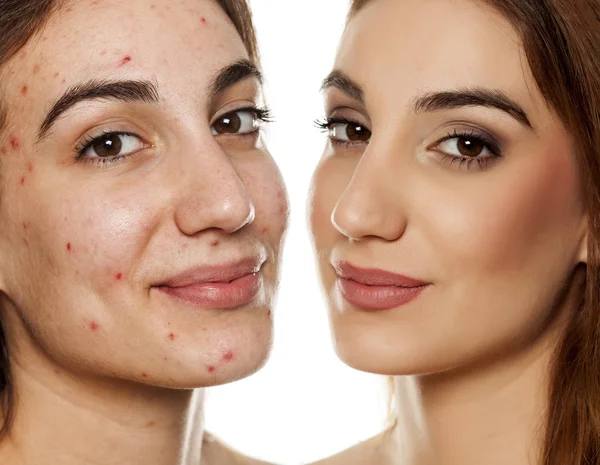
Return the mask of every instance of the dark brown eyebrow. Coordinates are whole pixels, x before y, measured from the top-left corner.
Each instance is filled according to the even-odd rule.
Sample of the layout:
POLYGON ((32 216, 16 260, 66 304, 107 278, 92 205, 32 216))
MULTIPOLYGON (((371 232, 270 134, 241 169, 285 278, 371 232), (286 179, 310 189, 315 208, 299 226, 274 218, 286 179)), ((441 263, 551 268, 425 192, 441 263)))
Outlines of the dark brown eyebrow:
POLYGON ((364 92, 363 88, 340 70, 333 70, 324 80, 321 87, 321 92, 333 87, 338 89, 362 105, 365 105, 364 92))
MULTIPOLYGON (((104 99, 131 102, 156 103, 160 100, 157 84, 149 81, 137 80, 114 81, 90 80, 90 81, 71 87, 54 103, 40 127, 38 134, 38 141, 44 137, 58 118, 68 110, 82 101, 104 99)), ((240 60, 219 70, 209 85, 209 97, 213 99, 228 88, 245 79, 253 76, 262 84, 263 80, 262 75, 256 66, 248 60, 240 60)))
POLYGON ((253 77, 257 79, 260 85, 263 83, 263 78, 262 74, 256 66, 249 60, 243 59, 225 67, 218 72, 214 77, 209 87, 209 95, 211 99, 215 98, 226 90, 239 82, 248 78, 253 77))
POLYGON ((156 84, 148 81, 129 80, 127 81, 116 81, 90 80, 90 81, 68 88, 62 96, 54 103, 40 127, 38 134, 38 141, 42 139, 48 132, 57 119, 68 110, 80 102, 88 100, 107 99, 128 102, 132 102, 137 101, 147 103, 153 103, 158 102, 159 98, 158 90, 156 84))
POLYGON ((481 106, 498 109, 508 114, 520 123, 533 131, 533 127, 524 109, 518 104, 509 98, 506 94, 499 90, 491 90, 483 88, 466 88, 457 90, 436 92, 428 93, 417 98, 413 101, 413 105, 416 112, 425 111, 436 111, 468 106, 481 106))

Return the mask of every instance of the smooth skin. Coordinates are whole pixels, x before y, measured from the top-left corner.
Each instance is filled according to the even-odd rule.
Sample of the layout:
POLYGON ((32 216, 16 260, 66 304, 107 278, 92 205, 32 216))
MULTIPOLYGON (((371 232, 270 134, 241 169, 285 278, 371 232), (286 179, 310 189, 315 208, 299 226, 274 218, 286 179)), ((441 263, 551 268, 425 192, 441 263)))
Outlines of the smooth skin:
POLYGON ((215 78, 249 56, 231 21, 213 0, 99 1, 82 0, 65 6, 2 70, 0 80, 9 122, 2 139, 0 258, 1 320, 6 333, 18 402, 12 434, 0 444, 0 462, 13 465, 29 463, 183 465, 202 464, 253 463, 210 439, 203 450, 202 391, 191 388, 223 384, 250 375, 263 365, 270 349, 272 336, 272 303, 278 280, 278 262, 287 219, 287 197, 279 171, 260 138, 260 113, 248 108, 263 106, 258 73, 241 74, 215 89, 215 78), (260 289, 253 302, 231 309, 209 309, 165 295, 157 285, 194 267, 228 264, 246 257, 262 257, 265 261, 260 273, 260 289), (157 96, 94 98, 79 102, 60 115, 41 136, 40 130, 52 105, 69 89, 84 85, 134 81, 153 88, 157 96), (85 143, 107 133, 114 139, 85 147, 85 143))
POLYGON ((346 364, 363 371, 394 376, 398 420, 395 428, 320 464, 469 465, 534 464, 539 454, 549 363, 583 278, 586 255, 586 215, 578 169, 570 135, 541 96, 529 69, 519 35, 505 18, 481 2, 466 0, 374 0, 351 19, 343 36, 332 76, 325 84, 325 107, 330 140, 314 175, 309 205, 312 235, 330 315, 335 350, 346 364), (428 283, 420 296, 405 305, 385 311, 366 311, 341 297, 334 263, 341 262, 398 273, 428 283), (491 102, 492 95, 514 106, 511 110, 491 102))

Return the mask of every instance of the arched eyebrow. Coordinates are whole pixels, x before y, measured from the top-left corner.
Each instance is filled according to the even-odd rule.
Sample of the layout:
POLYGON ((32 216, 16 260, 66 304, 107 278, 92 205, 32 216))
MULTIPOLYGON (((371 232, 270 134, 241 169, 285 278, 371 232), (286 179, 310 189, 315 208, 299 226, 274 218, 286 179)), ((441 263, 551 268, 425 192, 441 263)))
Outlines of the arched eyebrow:
MULTIPOLYGON (((84 101, 105 99, 126 102, 159 103, 160 97, 158 86, 155 82, 144 80, 123 80, 117 81, 92 80, 69 87, 64 93, 53 105, 39 128, 37 140, 40 141, 48 132, 59 117, 76 105, 84 101)), ((209 98, 213 100, 229 88, 241 81, 251 77, 256 78, 261 85, 263 81, 262 75, 256 66, 248 60, 243 59, 228 65, 219 70, 212 79, 208 88, 209 98)))
MULTIPOLYGON (((497 89, 488 89, 481 87, 464 88, 441 91, 428 92, 418 96, 412 101, 412 105, 414 113, 431 112, 471 106, 480 106, 497 109, 506 113, 530 130, 534 130, 529 118, 523 107, 511 99, 503 92, 497 89)), ((361 86, 340 70, 334 70, 323 82, 321 90, 324 91, 330 88, 336 88, 360 104, 365 106, 365 92, 361 86)))

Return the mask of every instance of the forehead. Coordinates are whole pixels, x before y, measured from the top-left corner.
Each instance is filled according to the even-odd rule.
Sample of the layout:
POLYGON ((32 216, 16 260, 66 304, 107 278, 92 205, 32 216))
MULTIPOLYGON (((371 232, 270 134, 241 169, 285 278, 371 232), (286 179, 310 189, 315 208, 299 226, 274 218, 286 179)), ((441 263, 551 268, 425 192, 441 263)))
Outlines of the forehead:
POLYGON ((154 80, 160 84, 185 79, 198 81, 210 79, 216 71, 236 60, 248 57, 245 47, 235 28, 218 4, 211 0, 84 0, 71 1, 50 19, 42 31, 33 39, 7 64, 3 82, 7 96, 17 96, 26 80, 31 96, 42 90, 45 96, 57 95, 63 89, 89 79, 141 78, 154 80))
POLYGON ((520 37, 509 22, 505 18, 482 2, 467 0, 372 0, 348 22, 336 60, 336 67, 344 71, 365 88, 368 97, 379 89, 383 94, 392 90, 399 95, 413 94, 417 91, 427 91, 465 87, 485 87, 502 89, 514 98, 524 102, 539 98, 529 93, 534 84, 523 49, 520 37))

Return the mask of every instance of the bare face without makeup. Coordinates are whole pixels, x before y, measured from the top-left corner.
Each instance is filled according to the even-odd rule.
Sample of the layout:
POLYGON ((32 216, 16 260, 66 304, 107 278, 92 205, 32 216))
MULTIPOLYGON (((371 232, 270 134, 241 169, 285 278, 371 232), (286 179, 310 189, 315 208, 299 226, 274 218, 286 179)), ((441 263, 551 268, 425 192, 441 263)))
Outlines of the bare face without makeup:
POLYGON ((215 2, 195 0, 145 2, 139 0, 124 2, 77 1, 52 17, 43 31, 3 68, 1 83, 9 120, 2 142, 1 261, 0 282, 3 296, 2 320, 15 364, 37 378, 50 372, 117 378, 162 386, 182 388, 224 383, 250 374, 265 362, 272 336, 271 310, 276 285, 280 248, 287 219, 287 198, 277 167, 261 141, 259 127, 262 119, 260 77, 233 25, 215 2))
POLYGON ((577 264, 585 261, 586 221, 578 170, 569 135, 537 90, 517 33, 503 17, 481 3, 464 0, 374 0, 351 19, 343 37, 332 74, 325 80, 326 120, 323 125, 331 137, 314 177, 310 201, 311 227, 322 280, 330 308, 333 335, 338 354, 347 364, 365 371, 394 375, 437 373, 494 359, 541 339, 563 306, 560 300, 577 264))

